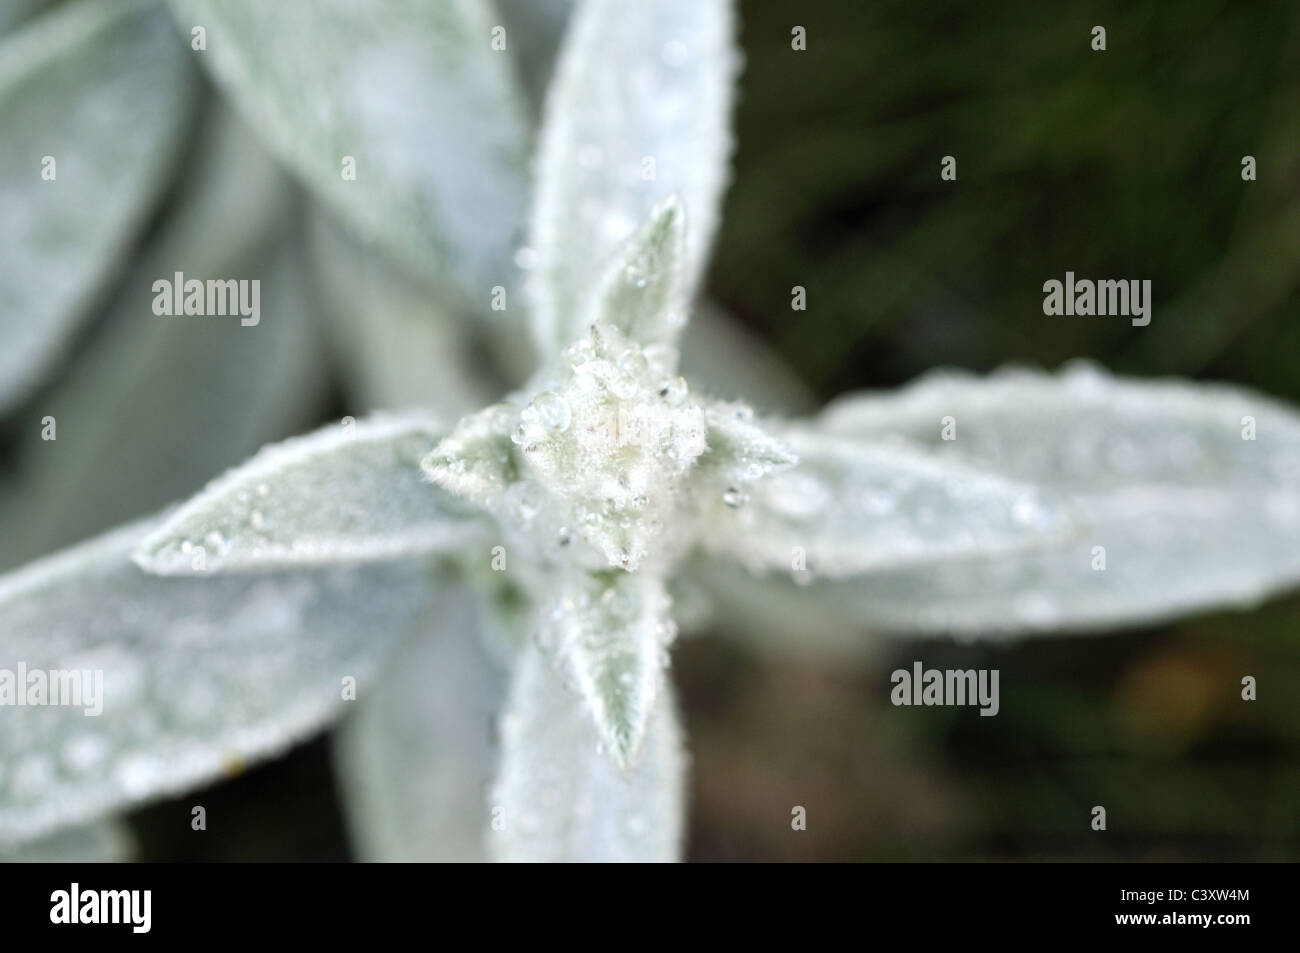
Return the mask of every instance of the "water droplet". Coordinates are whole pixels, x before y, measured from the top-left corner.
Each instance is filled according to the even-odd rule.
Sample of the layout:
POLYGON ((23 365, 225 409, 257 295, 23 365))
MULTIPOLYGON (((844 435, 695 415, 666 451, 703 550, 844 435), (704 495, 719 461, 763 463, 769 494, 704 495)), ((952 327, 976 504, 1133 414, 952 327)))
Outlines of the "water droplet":
POLYGON ((735 487, 730 487, 723 493, 723 502, 729 507, 734 508, 738 508, 744 504, 746 500, 746 496, 742 491, 735 487))
POLYGON ((536 250, 527 246, 518 249, 515 255, 514 259, 516 266, 523 270, 530 270, 536 267, 538 260, 538 254, 536 250))
POLYGON ((541 425, 555 432, 564 432, 570 426, 572 415, 571 409, 567 401, 561 396, 551 391, 545 391, 537 396, 533 401, 532 406, 541 425))
POLYGON ((630 284, 638 288, 645 288, 649 282, 649 276, 647 271, 638 264, 634 263, 628 265, 624 270, 624 279, 630 284))
POLYGON ((62 748, 61 755, 63 762, 74 771, 81 772, 91 769, 102 762, 107 752, 106 746, 102 740, 91 735, 79 735, 70 739, 62 748))
POLYGON ((1031 494, 1025 494, 1016 500, 1012 507, 1011 514, 1013 520, 1020 525, 1030 527, 1040 527, 1051 524, 1051 511, 1031 494))
POLYGON ((225 552, 229 546, 229 541, 220 532, 213 530, 206 534, 204 541, 205 546, 208 551, 218 554, 225 552))
POLYGON ((649 372, 649 363, 645 354, 639 349, 630 349, 621 356, 618 362, 618 368, 622 374, 636 378, 645 378, 649 372))
POLYGON ((255 509, 250 515, 250 523, 253 529, 257 530, 261 530, 265 528, 265 518, 261 511, 255 509))
POLYGON ((611 389, 616 396, 624 400, 633 398, 637 393, 639 389, 636 379, 625 374, 620 374, 613 379, 610 383, 611 389))
POLYGON ((120 763, 115 773, 115 778, 119 785, 130 795, 139 796, 150 792, 154 787, 161 773, 161 764, 150 755, 136 754, 128 757, 120 763))
POLYGON ((659 393, 669 404, 674 406, 679 405, 685 401, 688 391, 688 385, 684 378, 679 376, 669 380, 662 385, 659 393))
POLYGON ((642 351, 648 366, 655 374, 666 375, 677 365, 678 353, 676 349, 670 345, 659 343, 652 343, 645 346, 642 351))
POLYGON ((572 536, 570 530, 566 527, 560 527, 558 531, 557 538, 558 545, 562 547, 566 547, 570 545, 572 541, 572 536))

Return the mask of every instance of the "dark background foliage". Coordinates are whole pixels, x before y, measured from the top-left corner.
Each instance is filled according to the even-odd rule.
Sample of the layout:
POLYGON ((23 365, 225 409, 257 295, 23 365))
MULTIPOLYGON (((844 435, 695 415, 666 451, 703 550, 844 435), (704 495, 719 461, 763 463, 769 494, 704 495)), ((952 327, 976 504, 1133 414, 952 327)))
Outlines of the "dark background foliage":
MULTIPOLYGON (((1009 361, 1053 366, 1087 356, 1120 373, 1231 380, 1300 404, 1300 295, 1300 7, 1285 1, 935 4, 807 0, 742 4, 744 51, 735 173, 709 282, 711 294, 791 361, 822 400, 854 388, 895 386, 938 364, 989 370, 1009 361), (1069 269, 1080 276, 1151 278, 1155 316, 1145 329, 1118 318, 1044 317, 1041 284, 1069 269), (939 180, 941 156, 957 157, 957 182, 939 180), (1092 25, 1107 27, 1108 51, 1089 49, 1092 25), (807 52, 790 50, 792 25, 807 27, 807 52), (1258 182, 1240 179, 1245 154, 1258 158, 1258 182), (807 288, 807 311, 790 310, 791 286, 807 288)), ((1300 855, 1300 597, 1259 608, 1101 637, 1050 637, 1004 645, 965 646, 945 641, 883 642, 857 667, 802 654, 797 632, 784 655, 756 655, 722 639, 684 639, 673 656, 694 757, 689 857, 699 860, 892 859, 1297 859, 1300 855), (888 672, 918 659, 933 667, 990 667, 1002 670, 1002 714, 981 719, 973 709, 898 709, 888 705, 888 672), (1259 701, 1239 700, 1241 675, 1259 678, 1259 701), (1107 806, 1108 831, 1090 830, 1090 809, 1107 806), (790 830, 792 806, 807 807, 808 831, 790 830)), ((349 856, 323 741, 199 794, 134 815, 147 856, 159 859, 341 859, 349 856), (213 834, 189 836, 189 805, 206 804, 213 834)))

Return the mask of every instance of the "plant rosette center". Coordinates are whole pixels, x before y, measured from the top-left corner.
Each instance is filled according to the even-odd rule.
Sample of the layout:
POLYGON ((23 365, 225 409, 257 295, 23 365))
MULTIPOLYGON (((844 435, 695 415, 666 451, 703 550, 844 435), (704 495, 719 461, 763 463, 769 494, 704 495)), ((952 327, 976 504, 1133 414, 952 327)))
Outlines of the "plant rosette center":
POLYGON ((669 563, 690 541, 672 528, 682 522, 674 517, 690 497, 689 478, 709 449, 707 411, 676 372, 677 352, 670 344, 639 345, 608 324, 592 324, 587 335, 564 349, 557 363, 539 373, 529 387, 466 419, 424 460, 425 470, 435 482, 488 508, 531 555, 593 571, 608 568, 636 571, 647 559, 669 563))

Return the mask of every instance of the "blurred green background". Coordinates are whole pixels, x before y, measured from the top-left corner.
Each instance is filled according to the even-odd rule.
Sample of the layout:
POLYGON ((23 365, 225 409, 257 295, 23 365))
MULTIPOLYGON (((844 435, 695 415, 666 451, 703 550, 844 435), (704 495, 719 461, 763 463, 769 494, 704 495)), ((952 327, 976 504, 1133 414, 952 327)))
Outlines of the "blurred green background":
MULTIPOLYGON (((710 281, 714 296, 779 349, 824 400, 846 390, 899 385, 936 364, 989 370, 1009 361, 1051 367, 1086 356, 1120 373, 1230 380, 1300 403, 1300 6, 1283 2, 925 4, 815 0, 802 4, 745 3, 738 156, 710 281), (1070 269, 1081 277, 1149 277, 1154 295, 1153 322, 1139 329, 1120 317, 1044 317, 1042 283, 1070 269), (807 52, 790 51, 791 25, 807 28, 807 52), (807 312, 788 307, 793 285, 807 287, 807 312), (943 155, 957 158, 957 181, 939 180, 943 155), (1258 181, 1241 181, 1243 155, 1257 157, 1258 181), (1107 28, 1107 52, 1089 48, 1093 25, 1107 28)), ((867 670, 794 662, 763 664, 716 641, 681 645, 674 662, 686 700, 696 768, 693 859, 1298 859, 1300 847, 1300 597, 1259 609, 1101 637, 1051 637, 1000 647, 893 641, 867 670), (979 718, 974 710, 894 708, 887 701, 888 672, 918 659, 935 668, 1000 668, 1003 703, 997 718, 979 718), (808 832, 789 831, 792 804, 808 807, 808 832), (1259 678, 1259 701, 1240 701, 1242 674, 1259 678), (1090 831, 1089 810, 1107 806, 1108 831, 1090 831)))
MULTIPOLYGON (((742 2, 743 46, 734 177, 708 283, 712 297, 782 354, 822 400, 854 388, 895 386, 938 364, 989 370, 1009 361, 1053 366, 1087 356, 1120 373, 1232 380, 1300 405, 1300 7, 1290 2, 1158 2, 934 4, 808 0, 802 3, 742 2), (1144 329, 1119 318, 1044 317, 1041 284, 1070 270, 1082 277, 1151 278, 1154 320, 1144 329), (957 157, 957 182, 939 180, 941 156, 957 157), (1108 51, 1089 49, 1092 25, 1107 27, 1108 51), (1241 181, 1242 155, 1258 159, 1258 182, 1241 181), (807 28, 807 51, 790 49, 791 26, 807 28), (807 311, 790 310, 793 285, 807 288, 807 311)), ((757 654, 724 639, 682 639, 673 660, 693 756, 690 860, 1300 859, 1300 596, 1245 614, 1223 614, 1103 637, 1052 637, 1004 645, 965 645, 939 640, 878 642, 858 665, 802 652, 797 635, 784 653, 757 654), (1002 713, 981 719, 973 709, 895 709, 888 704, 889 672, 919 659, 934 668, 1000 668, 1002 713), (1259 678, 1259 701, 1239 700, 1241 675, 1259 678), (1089 829, 1091 807, 1107 807, 1108 831, 1089 829), (808 830, 791 831, 792 806, 807 808, 808 830)), ((147 859, 346 859, 349 855, 326 744, 320 739, 208 791, 142 810, 131 818, 147 859), (191 804, 206 805, 214 833, 190 836, 191 804)))

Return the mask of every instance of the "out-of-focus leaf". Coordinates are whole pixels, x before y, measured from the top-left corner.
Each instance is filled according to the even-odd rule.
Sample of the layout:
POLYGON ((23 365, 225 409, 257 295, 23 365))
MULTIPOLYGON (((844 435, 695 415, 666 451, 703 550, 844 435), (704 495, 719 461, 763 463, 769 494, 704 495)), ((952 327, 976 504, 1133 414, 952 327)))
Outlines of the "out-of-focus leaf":
POLYGON ((216 474, 239 463, 262 446, 317 421, 324 377, 309 294, 297 256, 284 250, 283 223, 292 216, 287 179, 228 110, 218 109, 205 117, 196 166, 183 178, 182 199, 121 287, 105 319, 54 388, 30 404, 17 461, 22 505, 0 547, 0 567, 27 560, 192 494, 216 474), (153 282, 179 273, 189 278, 260 280, 260 321, 245 327, 240 316, 155 316, 153 282), (54 418, 58 440, 43 440, 44 417, 54 418))
POLYGON ((1300 416, 1290 407, 1242 388, 1175 381, 1142 382, 1113 378, 1093 367, 1079 364, 1057 375, 1011 370, 986 379, 946 373, 932 375, 894 396, 849 396, 829 407, 822 422, 826 430, 856 439, 928 441, 938 458, 1041 484, 1065 495, 1081 531, 1059 546, 1011 557, 961 559, 916 569, 893 569, 831 587, 828 598, 839 599, 861 623, 890 629, 971 635, 1000 632, 1107 629, 1221 607, 1249 607, 1300 580, 1300 416), (939 420, 955 417, 957 440, 941 441, 939 420))
POLYGON ((105 3, 83 0, 60 8, 26 26, 0 49, 0 257, 0 411, 31 389, 59 356, 93 298, 118 265, 161 189, 183 139, 185 113, 193 100, 196 82, 170 21, 158 10, 135 2, 105 3))
POLYGON ((627 4, 611 0, 582 0, 573 16, 547 100, 539 145, 538 174, 530 241, 537 260, 533 281, 534 331, 542 353, 553 353, 579 335, 586 300, 615 251, 647 217, 656 204, 676 192, 684 208, 686 227, 684 288, 688 299, 696 288, 715 229, 731 146, 728 131, 731 88, 738 61, 733 49, 730 0, 668 0, 651 4, 627 4))
POLYGON ((487 792, 493 777, 495 758, 492 724, 505 696, 505 672, 488 655, 479 637, 481 607, 472 591, 449 590, 421 621, 418 631, 394 652, 378 681, 360 691, 354 714, 343 722, 335 736, 335 759, 353 841, 364 860, 413 862, 485 860, 484 835, 487 825, 487 792))
POLYGON ((0 726, 0 845, 18 844, 77 823, 238 772, 248 762, 276 754, 339 715, 347 678, 354 678, 362 693, 383 653, 404 638, 434 596, 427 567, 418 560, 362 569, 196 579, 160 579, 133 566, 128 553, 149 526, 135 523, 0 578, 0 670, 38 672, 92 673, 80 705, 6 705, 0 726))
POLYGON ((149 572, 166 575, 223 570, 263 570, 359 562, 449 551, 480 536, 484 530, 476 514, 424 479, 419 461, 446 431, 441 423, 425 414, 379 415, 360 422, 347 421, 263 449, 246 463, 213 481, 208 487, 166 517, 140 544, 135 559, 149 572))
POLYGON ((799 461, 797 465, 769 475, 747 487, 738 474, 732 487, 708 502, 702 545, 711 552, 734 555, 753 570, 798 571, 831 579, 908 565, 926 565, 973 553, 990 558, 1071 538, 1073 530, 1068 511, 1040 493, 1032 483, 1015 482, 955 461, 937 460, 932 450, 825 433, 803 424, 788 424, 775 431, 799 461))
POLYGON ((502 722, 502 763, 491 798, 492 827, 488 835, 489 852, 499 860, 543 862, 670 861, 678 860, 683 832, 685 764, 674 698, 664 690, 651 715, 639 758, 623 773, 600 750, 601 743, 583 698, 567 689, 539 648, 529 646, 519 658, 502 722))
POLYGON ((4 6, 0 6, 0 35, 16 27, 43 7, 49 0, 9 0, 4 6))
POLYGON ((817 406, 811 391, 779 354, 729 316, 720 308, 706 300, 698 302, 681 338, 681 373, 708 395, 731 400, 742 399, 756 410, 765 413, 801 414, 809 412, 817 406))
POLYGON ((321 288, 322 317, 334 352, 358 410, 425 408, 454 418, 484 403, 488 395, 474 371, 467 324, 451 302, 440 300, 437 290, 391 265, 376 250, 353 239, 344 229, 317 213, 312 220, 311 242, 314 272, 321 288))
POLYGON ((177 19, 187 34, 196 25, 205 27, 207 50, 197 54, 276 154, 331 207, 405 263, 486 308, 493 286, 507 286, 515 274, 512 256, 524 218, 526 183, 526 122, 506 53, 493 51, 490 7, 475 0, 398 0, 378 5, 341 0, 281 0, 272 4, 249 0, 172 0, 177 19))
POLYGON ((0 850, 0 863, 115 863, 130 861, 135 851, 134 839, 124 824, 115 820, 104 820, 81 825, 62 828, 45 837, 9 850, 0 850))
POLYGON ((710 607, 708 612, 696 607, 694 620, 678 614, 685 638, 706 632, 730 638, 749 651, 754 649, 807 662, 811 658, 859 663, 879 650, 883 640, 859 616, 853 588, 871 577, 859 577, 838 582, 818 580, 808 573, 779 573, 755 574, 738 562, 701 551, 688 558, 671 588, 677 600, 682 589, 710 607))

